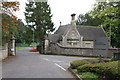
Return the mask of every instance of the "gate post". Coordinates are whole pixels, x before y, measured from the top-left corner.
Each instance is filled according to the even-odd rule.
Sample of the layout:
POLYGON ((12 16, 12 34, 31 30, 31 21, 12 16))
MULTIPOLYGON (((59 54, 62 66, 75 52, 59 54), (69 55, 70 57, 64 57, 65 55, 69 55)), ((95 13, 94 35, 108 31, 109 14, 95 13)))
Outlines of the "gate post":
POLYGON ((12 40, 12 44, 11 53, 14 57, 16 54, 16 50, 15 41, 15 37, 13 36, 11 40, 12 40))

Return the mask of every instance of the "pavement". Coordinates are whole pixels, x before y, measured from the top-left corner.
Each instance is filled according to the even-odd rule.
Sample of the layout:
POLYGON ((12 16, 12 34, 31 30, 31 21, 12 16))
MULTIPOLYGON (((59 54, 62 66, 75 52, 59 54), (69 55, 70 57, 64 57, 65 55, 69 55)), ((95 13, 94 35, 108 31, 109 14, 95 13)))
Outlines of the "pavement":
POLYGON ((88 57, 81 57, 67 56, 51 55, 41 55, 37 52, 32 52, 28 51, 31 49, 17 49, 17 55, 12 57, 8 57, 8 59, 4 60, 2 64, 2 78, 74 78, 70 72, 68 70, 69 65, 70 67, 70 62, 77 59, 85 59, 88 57))

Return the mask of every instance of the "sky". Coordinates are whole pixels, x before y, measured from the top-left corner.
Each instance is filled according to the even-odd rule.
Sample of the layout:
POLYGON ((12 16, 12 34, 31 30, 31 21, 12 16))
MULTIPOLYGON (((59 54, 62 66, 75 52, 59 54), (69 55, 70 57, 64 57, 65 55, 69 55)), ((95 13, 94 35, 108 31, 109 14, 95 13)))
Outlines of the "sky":
MULTIPOLYGON (((51 9, 51 14, 53 14, 52 20, 54 24, 54 27, 56 27, 56 30, 59 26, 61 21, 61 25, 65 25, 70 23, 71 19, 71 16, 69 16, 73 13, 77 14, 76 15, 76 20, 79 14, 84 14, 93 8, 93 4, 97 1, 95 0, 48 0, 48 4, 50 5, 51 9)), ((25 10, 25 2, 27 2, 27 0, 16 0, 20 2, 20 10, 16 12, 16 14, 20 20, 21 18, 24 23, 25 23, 25 18, 24 14, 25 10)))

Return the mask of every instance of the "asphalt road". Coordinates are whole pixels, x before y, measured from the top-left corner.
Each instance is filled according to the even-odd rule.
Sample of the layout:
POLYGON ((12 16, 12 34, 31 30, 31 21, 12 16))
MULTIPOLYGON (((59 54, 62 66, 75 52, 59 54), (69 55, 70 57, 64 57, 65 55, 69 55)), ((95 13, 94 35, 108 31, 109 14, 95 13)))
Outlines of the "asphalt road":
POLYGON ((17 55, 14 57, 10 57, 4 61, 3 60, 2 69, 2 77, 5 78, 73 78, 73 77, 67 69, 70 65, 70 62, 77 59, 83 59, 86 57, 74 57, 66 56, 50 55, 41 55, 37 52, 29 52, 30 49, 18 49, 17 51, 17 55))

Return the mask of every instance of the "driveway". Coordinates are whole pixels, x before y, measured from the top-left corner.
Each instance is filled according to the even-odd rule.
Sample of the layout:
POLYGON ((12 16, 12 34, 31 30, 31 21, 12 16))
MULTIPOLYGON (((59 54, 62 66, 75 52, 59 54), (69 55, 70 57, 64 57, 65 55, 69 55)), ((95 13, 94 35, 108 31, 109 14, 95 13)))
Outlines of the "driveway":
POLYGON ((2 69, 2 77, 5 78, 70 78, 72 79, 73 77, 70 72, 66 69, 70 66, 70 62, 77 59, 85 59, 85 57, 74 57, 66 56, 50 55, 41 55, 37 52, 29 52, 30 49, 17 49, 17 55, 14 57, 10 57, 4 61, 3 60, 2 69))

